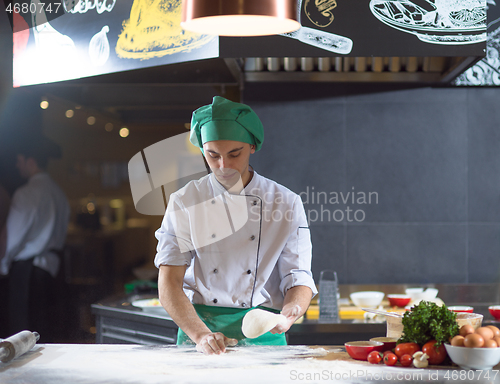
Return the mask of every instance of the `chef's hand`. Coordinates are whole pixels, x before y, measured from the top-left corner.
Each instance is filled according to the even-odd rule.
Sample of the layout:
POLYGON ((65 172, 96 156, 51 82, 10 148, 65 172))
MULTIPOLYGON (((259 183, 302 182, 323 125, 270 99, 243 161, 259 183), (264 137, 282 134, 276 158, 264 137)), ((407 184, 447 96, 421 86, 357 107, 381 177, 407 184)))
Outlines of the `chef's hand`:
POLYGON ((284 306, 281 313, 283 315, 286 317, 286 321, 279 323, 272 329, 269 331, 273 334, 279 333, 280 334, 286 332, 290 328, 300 315, 302 311, 300 305, 295 305, 290 303, 290 304, 284 306))
POLYGON ((202 337, 200 341, 197 343, 196 348, 197 351, 207 354, 220 354, 225 352, 227 346, 235 346, 238 342, 236 339, 228 338, 223 333, 218 332, 214 333, 209 333, 202 337))

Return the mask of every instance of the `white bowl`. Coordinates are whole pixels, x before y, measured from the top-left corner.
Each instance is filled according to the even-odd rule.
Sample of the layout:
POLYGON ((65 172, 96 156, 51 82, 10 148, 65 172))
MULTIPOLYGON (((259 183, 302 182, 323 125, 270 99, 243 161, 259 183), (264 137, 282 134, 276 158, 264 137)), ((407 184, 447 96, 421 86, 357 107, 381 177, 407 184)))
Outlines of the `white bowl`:
POLYGON ((374 308, 379 306, 383 299, 385 294, 383 292, 373 291, 361 291, 355 292, 350 294, 350 297, 353 302, 355 306, 360 307, 374 308))
POLYGON ((405 289, 405 293, 410 296, 414 295, 415 294, 421 293, 425 290, 424 289, 423 287, 419 287, 417 288, 409 288, 405 289))
POLYGON ((446 350, 452 361, 463 369, 490 370, 500 362, 500 348, 473 348, 452 346, 445 343, 446 350))
POLYGON ((405 290, 406 294, 411 297, 411 304, 418 304, 421 300, 430 301, 435 300, 439 291, 437 289, 433 288, 427 288, 424 292, 424 288, 409 288, 405 290))

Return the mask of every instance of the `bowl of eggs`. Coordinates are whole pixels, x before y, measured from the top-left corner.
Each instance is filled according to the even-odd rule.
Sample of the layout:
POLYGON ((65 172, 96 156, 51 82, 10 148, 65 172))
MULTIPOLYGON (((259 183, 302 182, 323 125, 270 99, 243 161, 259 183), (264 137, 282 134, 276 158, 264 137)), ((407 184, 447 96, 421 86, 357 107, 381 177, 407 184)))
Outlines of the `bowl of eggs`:
POLYGON ((471 369, 488 370, 500 363, 500 331, 497 327, 490 325, 474 329, 473 325, 467 324, 461 327, 458 335, 452 338, 449 344, 445 344, 446 350, 452 361, 463 369, 471 369))

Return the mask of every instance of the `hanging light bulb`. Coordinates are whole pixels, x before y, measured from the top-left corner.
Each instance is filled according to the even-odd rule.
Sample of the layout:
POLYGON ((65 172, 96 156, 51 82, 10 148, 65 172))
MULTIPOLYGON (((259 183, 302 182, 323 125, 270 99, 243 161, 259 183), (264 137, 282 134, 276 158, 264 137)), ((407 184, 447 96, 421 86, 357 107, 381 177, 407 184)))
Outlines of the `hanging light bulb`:
POLYGON ((129 129, 125 127, 124 127, 120 129, 119 134, 122 138, 128 137, 129 133, 129 129))
POLYGON ((297 0, 183 0, 181 26, 185 29, 193 32, 223 36, 259 36, 280 34, 298 30, 301 26, 297 19, 297 0))
POLYGON ((46 97, 42 97, 40 104, 40 108, 43 109, 47 109, 49 107, 49 103, 47 98, 46 97))

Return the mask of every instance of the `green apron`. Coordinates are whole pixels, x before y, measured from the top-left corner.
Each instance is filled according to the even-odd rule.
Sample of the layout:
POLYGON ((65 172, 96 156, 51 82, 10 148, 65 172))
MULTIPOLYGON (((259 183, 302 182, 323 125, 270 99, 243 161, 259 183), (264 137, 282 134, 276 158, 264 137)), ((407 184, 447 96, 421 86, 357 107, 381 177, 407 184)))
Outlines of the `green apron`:
MULTIPOLYGON (((242 320, 246 313, 254 308, 243 309, 227 307, 205 306, 207 305, 193 304, 198 315, 212 332, 220 332, 229 338, 233 338, 238 340, 238 346, 247 345, 287 345, 286 340, 285 333, 279 334, 272 334, 268 332, 254 339, 245 338, 241 330, 242 320)), ((177 345, 184 345, 189 344, 194 345, 194 342, 179 328, 178 330, 177 345)), ((258 308, 270 311, 275 313, 279 313, 279 311, 272 309, 258 306, 258 308)))

